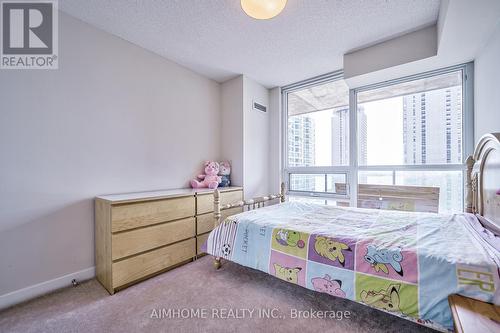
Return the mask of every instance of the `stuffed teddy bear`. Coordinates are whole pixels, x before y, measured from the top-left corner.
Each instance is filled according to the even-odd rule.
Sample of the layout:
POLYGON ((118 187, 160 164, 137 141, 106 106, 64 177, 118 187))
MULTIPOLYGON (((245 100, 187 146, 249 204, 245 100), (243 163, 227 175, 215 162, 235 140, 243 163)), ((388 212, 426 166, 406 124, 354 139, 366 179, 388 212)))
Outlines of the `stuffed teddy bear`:
POLYGON ((218 176, 219 170, 219 165, 217 162, 209 161, 204 161, 204 168, 205 174, 201 174, 196 177, 199 179, 193 179, 190 183, 192 188, 207 188, 213 189, 217 188, 222 178, 218 176))
POLYGON ((219 176, 221 176, 221 181, 219 185, 219 187, 226 187, 230 186, 230 177, 231 169, 230 162, 228 161, 222 161, 218 164, 220 165, 219 176))

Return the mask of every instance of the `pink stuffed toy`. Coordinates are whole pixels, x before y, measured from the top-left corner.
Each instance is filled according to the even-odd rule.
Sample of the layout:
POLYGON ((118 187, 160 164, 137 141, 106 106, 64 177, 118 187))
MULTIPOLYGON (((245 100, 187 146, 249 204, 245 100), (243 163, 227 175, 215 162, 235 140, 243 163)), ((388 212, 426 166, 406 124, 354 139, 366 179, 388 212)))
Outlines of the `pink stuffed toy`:
POLYGON ((219 165, 217 162, 209 161, 205 161, 204 168, 205 174, 201 174, 196 177, 199 179, 193 179, 190 183, 192 188, 207 188, 213 189, 217 188, 222 178, 218 176, 219 170, 219 165))

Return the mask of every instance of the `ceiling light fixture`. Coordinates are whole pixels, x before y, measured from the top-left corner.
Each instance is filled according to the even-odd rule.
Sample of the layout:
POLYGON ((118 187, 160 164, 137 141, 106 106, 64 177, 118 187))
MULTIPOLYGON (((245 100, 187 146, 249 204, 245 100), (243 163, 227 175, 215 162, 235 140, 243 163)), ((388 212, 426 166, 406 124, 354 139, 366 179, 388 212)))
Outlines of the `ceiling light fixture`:
POLYGON ((261 20, 270 19, 276 16, 282 12, 286 5, 287 0, 241 0, 241 6, 245 13, 249 16, 253 18, 261 20))

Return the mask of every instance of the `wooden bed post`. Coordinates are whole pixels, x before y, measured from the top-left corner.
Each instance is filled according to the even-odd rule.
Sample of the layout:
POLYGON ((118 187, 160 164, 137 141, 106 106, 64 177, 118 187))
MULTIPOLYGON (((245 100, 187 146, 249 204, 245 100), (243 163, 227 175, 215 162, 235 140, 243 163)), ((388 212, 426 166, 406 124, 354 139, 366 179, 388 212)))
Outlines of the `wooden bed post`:
MULTIPOLYGON (((215 189, 214 194, 214 228, 216 228, 220 223, 221 214, 220 203, 220 193, 218 189, 215 189)), ((221 266, 221 261, 220 257, 215 257, 214 262, 214 267, 218 270, 221 266)))
POLYGON ((473 157, 469 156, 466 161, 467 174, 466 177, 466 193, 465 208, 465 212, 470 213, 474 213, 473 200, 474 195, 473 182, 472 174, 473 168, 475 162, 473 157))
POLYGON ((280 198, 280 202, 283 203, 285 202, 285 183, 283 182, 281 182, 280 192, 281 196, 280 198))

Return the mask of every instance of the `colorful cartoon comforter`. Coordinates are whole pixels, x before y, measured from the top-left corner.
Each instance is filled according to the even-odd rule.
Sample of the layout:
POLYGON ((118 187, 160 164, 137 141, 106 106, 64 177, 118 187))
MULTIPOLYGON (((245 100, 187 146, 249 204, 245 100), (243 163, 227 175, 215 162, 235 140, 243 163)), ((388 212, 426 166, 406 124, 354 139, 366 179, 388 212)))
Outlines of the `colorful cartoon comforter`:
POLYGON ((451 314, 447 299, 448 295, 456 293, 500 305, 498 265, 500 261, 498 249, 491 245, 498 241, 495 236, 482 228, 473 214, 442 215, 434 214, 349 208, 293 202, 289 202, 238 214, 228 218, 210 234, 206 245, 208 253, 273 275, 281 279, 310 289, 359 302, 419 323, 444 331, 453 329, 451 314))

